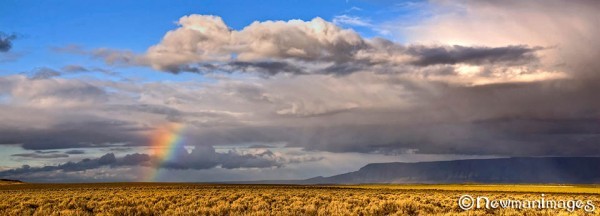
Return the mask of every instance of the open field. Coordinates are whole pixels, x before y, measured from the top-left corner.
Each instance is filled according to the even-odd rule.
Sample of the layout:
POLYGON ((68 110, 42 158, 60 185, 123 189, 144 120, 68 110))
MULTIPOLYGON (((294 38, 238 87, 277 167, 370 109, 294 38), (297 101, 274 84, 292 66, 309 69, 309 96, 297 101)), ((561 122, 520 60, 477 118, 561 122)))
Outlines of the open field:
POLYGON ((539 200, 543 192, 546 199, 591 200, 596 207, 600 202, 600 188, 596 185, 424 185, 355 185, 333 186, 271 185, 234 185, 167 183, 108 183, 106 184, 17 184, 0 186, 0 215, 488 215, 492 214, 505 215, 600 215, 600 209, 588 214, 582 209, 576 209, 572 212, 562 209, 474 209, 467 211, 458 208, 458 198, 465 193, 474 196, 486 196, 490 199, 508 199, 539 200))
POLYGON ((392 189, 415 190, 431 190, 454 191, 468 191, 491 192, 511 192, 546 193, 556 193, 579 194, 593 194, 597 195, 600 194, 600 185, 552 185, 516 184, 459 184, 461 185, 453 184, 448 184, 446 185, 440 184, 366 184, 364 185, 356 185, 338 186, 340 187, 374 189, 392 189))

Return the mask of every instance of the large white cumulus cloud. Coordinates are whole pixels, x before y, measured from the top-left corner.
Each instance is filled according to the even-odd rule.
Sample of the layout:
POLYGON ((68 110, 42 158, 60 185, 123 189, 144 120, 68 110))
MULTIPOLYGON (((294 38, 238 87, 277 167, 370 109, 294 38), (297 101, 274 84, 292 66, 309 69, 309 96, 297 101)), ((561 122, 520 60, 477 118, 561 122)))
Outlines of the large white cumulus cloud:
POLYGON ((183 65, 203 62, 238 61, 264 61, 276 59, 285 59, 305 61, 347 61, 352 59, 352 53, 365 47, 365 42, 358 34, 351 30, 342 29, 320 18, 316 18, 310 21, 294 20, 285 22, 281 21, 254 22, 240 31, 236 31, 229 28, 220 17, 207 15, 189 15, 181 18, 178 22, 180 27, 167 33, 159 44, 150 47, 145 55, 141 57, 140 61, 145 61, 156 69, 170 71, 184 70, 183 65))
POLYGON ((181 27, 166 34, 160 44, 150 47, 148 50, 147 58, 155 68, 162 69, 167 68, 172 65, 178 65, 192 62, 216 60, 226 60, 231 57, 226 49, 231 46, 231 35, 232 31, 226 25, 220 17, 212 16, 202 16, 192 15, 181 18, 178 23, 181 27))
POLYGON ((481 46, 456 46, 449 44, 419 45, 405 45, 381 38, 364 38, 351 29, 345 29, 318 17, 308 21, 299 20, 254 22, 240 30, 231 29, 220 17, 208 15, 199 15, 193 14, 179 19, 177 28, 166 33, 160 43, 150 47, 145 53, 137 54, 127 51, 104 49, 93 50, 91 54, 113 64, 141 65, 150 66, 155 69, 172 73, 187 72, 209 73, 214 72, 251 72, 269 76, 280 73, 299 74, 329 74, 344 75, 357 72, 404 73, 423 74, 423 71, 436 66, 448 66, 450 70, 456 70, 468 64, 492 70, 499 66, 521 71, 523 67, 530 69, 537 59, 537 53, 544 48, 517 44, 511 44, 499 47, 481 46))

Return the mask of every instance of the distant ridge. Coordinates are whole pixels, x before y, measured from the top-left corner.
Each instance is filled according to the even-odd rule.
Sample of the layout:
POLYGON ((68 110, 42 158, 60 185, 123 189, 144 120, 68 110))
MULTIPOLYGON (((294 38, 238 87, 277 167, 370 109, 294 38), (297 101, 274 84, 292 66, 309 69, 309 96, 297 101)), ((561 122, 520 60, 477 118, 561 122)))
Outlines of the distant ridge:
POLYGON ((0 185, 3 184, 20 184, 25 183, 19 180, 8 179, 4 179, 0 178, 0 185))
POLYGON ((483 159, 406 163, 399 162, 389 163, 375 163, 366 165, 357 171, 328 177, 317 177, 300 181, 287 181, 291 183, 312 184, 354 184, 377 183, 548 183, 571 184, 583 184, 600 183, 600 157, 514 157, 516 158, 483 159))

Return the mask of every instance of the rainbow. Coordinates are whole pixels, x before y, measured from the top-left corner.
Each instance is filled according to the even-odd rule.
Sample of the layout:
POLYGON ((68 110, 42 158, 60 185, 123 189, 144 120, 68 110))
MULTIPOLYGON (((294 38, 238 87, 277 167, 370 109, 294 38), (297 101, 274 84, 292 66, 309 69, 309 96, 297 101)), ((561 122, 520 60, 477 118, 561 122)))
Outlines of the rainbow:
POLYGON ((150 140, 151 150, 151 154, 158 159, 159 163, 159 167, 154 168, 150 169, 150 171, 144 175, 144 181, 152 182, 153 181, 157 181, 161 175, 160 165, 168 161, 173 160, 176 154, 177 150, 182 149, 184 142, 183 133, 185 128, 184 125, 177 123, 168 123, 157 128, 152 132, 150 140))

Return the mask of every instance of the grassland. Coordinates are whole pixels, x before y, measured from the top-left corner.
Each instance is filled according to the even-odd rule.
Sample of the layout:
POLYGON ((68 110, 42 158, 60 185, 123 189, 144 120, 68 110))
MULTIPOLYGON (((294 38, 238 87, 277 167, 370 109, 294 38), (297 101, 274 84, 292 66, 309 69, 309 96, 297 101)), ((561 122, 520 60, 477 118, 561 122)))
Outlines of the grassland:
POLYGON ((108 184, 13 184, 0 186, 0 215, 226 215, 493 215, 600 215, 600 209, 590 214, 580 210, 572 212, 562 209, 478 209, 466 211, 459 209, 457 199, 464 194, 487 196, 491 199, 539 199, 541 193, 545 193, 546 198, 557 199, 571 199, 592 200, 596 206, 600 204, 600 187, 593 185, 435 185, 361 185, 327 186, 273 185, 238 185, 158 183, 112 183, 108 184))

